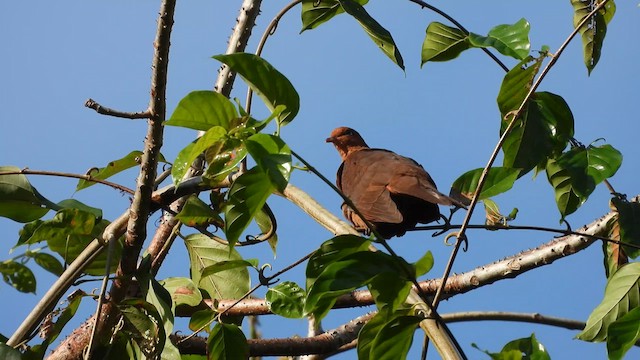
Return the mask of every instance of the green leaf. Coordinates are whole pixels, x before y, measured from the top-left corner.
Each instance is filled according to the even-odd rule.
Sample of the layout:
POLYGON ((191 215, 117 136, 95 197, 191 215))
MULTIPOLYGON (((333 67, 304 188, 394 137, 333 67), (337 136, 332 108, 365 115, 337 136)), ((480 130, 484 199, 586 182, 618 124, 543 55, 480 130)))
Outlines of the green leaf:
POLYGON ((215 211, 207 204, 196 195, 193 195, 188 198, 180 212, 176 215, 176 219, 180 220, 185 225, 193 227, 205 227, 211 224, 215 225, 217 228, 223 226, 223 221, 216 211, 215 211))
POLYGON ((427 251, 423 256, 422 258, 421 258, 413 264, 416 270, 416 275, 414 276, 419 277, 427 273, 433 268, 434 262, 433 253, 432 255, 431 251, 427 251))
POLYGON ((377 334, 379 334, 382 328, 389 320, 388 314, 383 314, 378 312, 363 326, 358 335, 357 350, 357 358, 360 360, 375 360, 375 358, 371 357, 371 350, 377 334))
MULTIPOLYGON (((305 314, 313 313, 317 320, 323 318, 333 305, 337 297, 361 287, 370 284, 374 277, 386 273, 397 274, 395 278, 401 278, 402 270, 398 268, 396 261, 390 256, 381 252, 359 251, 342 257, 326 266, 309 289, 306 303, 305 304, 305 314)), ((403 281, 407 280, 402 278, 403 281)))
POLYGON ((210 265, 201 270, 201 277, 206 277, 222 271, 229 270, 237 268, 249 267, 258 268, 258 259, 251 259, 247 260, 241 259, 239 260, 230 260, 220 261, 212 265, 210 265))
POLYGON ((369 283, 368 287, 378 309, 380 313, 392 314, 404 304, 412 288, 412 283, 409 281, 398 272, 383 272, 373 278, 369 283))
POLYGON ((261 231, 262 235, 271 233, 271 236, 267 240, 272 250, 275 258, 278 241, 277 228, 277 223, 274 215, 266 203, 255 215, 254 219, 261 231))
MULTIPOLYGON (((503 150, 505 155, 503 163, 505 167, 521 168, 520 177, 540 164, 544 164, 549 157, 560 154, 567 145, 569 140, 573 135, 574 120, 571 112, 564 99, 557 95, 545 92, 534 93, 533 99, 528 104, 526 111, 506 138, 503 146, 503 150)), ((501 135, 510 121, 511 116, 502 122, 501 135)))
POLYGON ((0 263, 0 272, 2 275, 4 281, 9 285, 13 287, 17 290, 24 293, 35 293, 36 287, 36 279, 33 273, 29 268, 22 264, 11 260, 7 260, 0 263))
MULTIPOLYGON (((520 172, 520 169, 503 167, 491 167, 486 178, 485 183, 479 196, 479 200, 486 199, 507 191, 511 189, 520 172)), ((452 188, 467 198, 472 199, 479 183, 480 177, 484 169, 480 168, 466 172, 453 182, 452 188)))
POLYGON ((202 270, 207 267, 223 261, 242 260, 241 256, 237 251, 219 243, 201 234, 193 234, 185 237, 185 243, 190 259, 191 278, 197 286, 207 291, 212 299, 236 299, 246 294, 250 286, 250 280, 248 270, 244 267, 217 272, 208 276, 201 276, 202 270))
MULTIPOLYGON (((581 27, 579 31, 582 37, 584 61, 589 74, 595 67, 599 60, 604 39, 606 34, 607 26, 615 14, 616 8, 614 1, 609 1, 606 5, 597 12, 581 27)), ((573 26, 577 27, 582 20, 587 17, 590 12, 594 10, 598 2, 594 1, 571 0, 574 10, 573 26)))
MULTIPOLYGON (((335 16, 345 12, 338 0, 304 0, 302 3, 302 10, 301 14, 302 22, 302 28, 301 33, 307 30, 313 29, 326 22, 335 16)), ((367 0, 356 0, 359 4, 364 5, 369 1, 367 0)))
POLYGON ((307 264, 306 273, 307 280, 306 285, 309 289, 317 278, 324 270, 327 266, 350 254, 366 250, 370 244, 370 241, 362 237, 354 235, 339 235, 324 242, 313 254, 309 259, 307 264))
POLYGON ((233 103, 223 95, 214 91, 202 90, 191 92, 180 101, 170 118, 165 124, 172 126, 176 126, 188 128, 196 130, 206 131, 215 126, 219 126, 228 131, 230 121, 239 116, 233 103))
POLYGON ((247 149, 257 164, 268 177, 274 187, 281 192, 285 189, 288 183, 292 169, 291 160, 291 152, 287 144, 279 137, 272 135, 258 133, 248 138, 245 143, 247 149))
MULTIPOLYGON (((49 210, 51 202, 44 198, 38 192, 29 182, 26 176, 19 174, 14 174, 10 175, 0 175, 0 216, 8 218, 18 222, 25 223, 33 221, 40 218, 46 214, 49 210)), ((6 172, 17 172, 21 169, 11 166, 0 166, 0 174, 6 172)))
POLYGON ((5 344, 6 343, 0 343, 0 358, 7 360, 21 360, 22 356, 21 352, 14 348, 5 344))
POLYGON ((300 100, 297 92, 289 80, 265 60, 255 55, 246 53, 237 53, 226 55, 217 55, 212 57, 230 66, 231 70, 240 75, 250 88, 260 96, 270 110, 274 111, 278 105, 283 105, 287 108, 278 116, 279 124, 285 125, 292 121, 298 112, 300 100))
MULTIPOLYGON (((499 109, 500 109, 502 122, 505 118, 511 112, 518 109, 531 88, 533 81, 541 66, 544 57, 535 58, 528 56, 508 72, 503 79, 497 99, 499 109)), ((507 119, 511 121, 511 115, 507 119)), ((505 130, 502 127, 501 133, 505 130)))
POLYGON ((338 0, 344 11, 355 18, 374 42, 382 51, 386 55, 404 71, 405 68, 402 57, 392 37, 391 33, 387 30, 368 14, 364 7, 354 0, 338 0))
POLYGON ((266 294, 265 299, 271 311, 275 314, 288 318, 302 318, 304 314, 303 314, 305 298, 305 291, 300 286, 293 282, 289 281, 284 281, 273 287, 269 288, 266 294))
MULTIPOLYGON (((626 244, 636 245, 640 245, 640 203, 634 202, 630 202, 615 197, 610 200, 615 207, 618 213, 619 240, 626 244)), ((633 258, 640 256, 640 249, 623 245, 624 253, 633 258)))
POLYGON ((150 303, 141 299, 130 298, 124 300, 118 305, 120 312, 123 316, 124 324, 123 331, 132 339, 136 342, 144 355, 148 358, 155 358, 163 350, 166 339, 166 334, 162 325, 163 321, 156 307, 150 303))
POLYGON ((375 339, 371 347, 370 354, 370 359, 389 360, 401 360, 406 359, 413 340, 415 329, 422 319, 415 316, 399 316, 386 323, 380 330, 375 339))
POLYGON ((506 24, 497 26, 490 30, 487 36, 482 36, 472 33, 469 34, 469 42, 472 46, 481 48, 492 47, 502 54, 508 56, 521 60, 528 56, 530 48, 529 34, 530 24, 523 18, 513 25, 506 24))
MULTIPOLYGON (((91 170, 88 174, 91 178, 99 180, 105 180, 110 177, 123 171, 139 165, 141 161, 142 151, 133 151, 124 157, 110 162, 104 167, 99 169, 95 168, 91 170)), ((76 192, 86 188, 87 188, 96 184, 96 182, 80 179, 76 187, 76 192)), ((160 162, 167 162, 162 155, 160 155, 160 162)))
POLYGON ((572 213, 587 200, 588 196, 592 193, 598 183, 615 174, 621 163, 621 156, 619 152, 608 145, 598 147, 574 148, 554 160, 550 159, 547 164, 547 176, 555 191, 557 205, 563 218, 572 213))
POLYGON ((222 147, 218 149, 210 148, 205 152, 205 158, 207 161, 208 165, 203 176, 204 179, 211 183, 216 184, 220 182, 236 169, 238 164, 244 159, 246 158, 247 151, 243 142, 235 147, 233 142, 226 141, 222 147), (215 154, 213 150, 219 151, 215 154))
POLYGON ((159 282, 167 291, 171 296, 172 302, 174 306, 183 305, 192 306, 196 306, 200 304, 202 300, 202 294, 198 288, 191 279, 182 277, 171 277, 160 281, 159 282))
POLYGON ((232 246, 237 242, 240 236, 250 223, 254 216, 259 211, 276 188, 272 184, 267 174, 263 172, 260 168, 255 167, 237 178, 235 182, 230 187, 227 204, 224 209, 225 221, 225 233, 230 244, 232 246))
POLYGON ((17 248, 19 246, 24 244, 31 238, 38 227, 44 223, 44 221, 42 220, 35 220, 35 221, 25 224, 21 230, 19 230, 19 238, 16 244, 13 249, 17 248))
POLYGON ((207 352, 211 358, 214 358, 220 360, 244 360, 248 359, 249 351, 247 340, 242 331, 238 326, 231 324, 218 323, 213 329, 208 339, 207 346, 207 352))
POLYGON ((634 308, 609 326, 607 340, 607 346, 608 358, 611 360, 618 360, 623 359, 626 353, 635 343, 640 337, 640 308, 634 308))
POLYGON ((50 254, 39 252, 29 251, 25 254, 30 257, 34 259, 35 262, 45 270, 57 276, 59 276, 63 273, 64 269, 63 265, 60 262, 57 258, 50 254))
POLYGON ((209 129, 199 138, 195 142, 188 145, 180 151, 173 164, 171 171, 174 184, 178 184, 182 180, 195 159, 208 149, 215 146, 218 149, 222 148, 225 139, 227 135, 227 131, 222 126, 214 126, 209 129))
POLYGON ((209 325, 213 323, 218 315, 218 313, 210 308, 205 309, 196 311, 192 315, 189 321, 189 329, 195 332, 202 329, 208 332, 211 330, 209 325))
POLYGON ((589 146, 586 153, 588 166, 587 170, 587 174, 592 177, 595 183, 598 184, 604 180, 614 176, 621 165, 622 161, 622 155, 618 150, 607 144, 597 147, 589 146))
POLYGON ((91 214, 97 219, 101 219, 103 215, 102 210, 98 208, 92 207, 74 199, 65 199, 67 200, 60 201, 57 205, 62 209, 78 209, 91 214))
MULTIPOLYGON (((499 353, 491 353, 485 350, 481 350, 495 360, 517 360, 521 359, 542 360, 550 360, 551 358, 543 345, 537 341, 534 333, 530 337, 513 340, 506 344, 499 353)), ((479 349, 474 343, 472 346, 479 349)))
POLYGON ((607 339, 609 326, 633 309, 640 307, 640 289, 639 285, 640 273, 640 263, 630 263, 623 266, 609 278, 605 289, 604 300, 593 310, 588 319, 585 328, 577 336, 579 340, 594 342, 600 342, 607 339))
POLYGON ((431 22, 426 30, 426 36, 423 42, 421 56, 421 66, 430 61, 435 62, 444 61, 448 61, 458 57, 462 51, 469 49, 470 45, 467 39, 467 34, 458 28, 450 27, 438 22, 431 22))

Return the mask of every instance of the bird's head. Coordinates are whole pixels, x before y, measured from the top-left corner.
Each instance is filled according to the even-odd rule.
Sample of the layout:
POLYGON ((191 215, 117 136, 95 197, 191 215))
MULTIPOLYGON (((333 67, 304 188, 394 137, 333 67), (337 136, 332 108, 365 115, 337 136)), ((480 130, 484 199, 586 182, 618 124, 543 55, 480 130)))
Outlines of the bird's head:
POLYGON ((331 132, 330 136, 326 140, 327 143, 333 143, 343 159, 352 152, 362 149, 369 148, 365 142, 358 132, 350 128, 346 127, 338 127, 331 132))

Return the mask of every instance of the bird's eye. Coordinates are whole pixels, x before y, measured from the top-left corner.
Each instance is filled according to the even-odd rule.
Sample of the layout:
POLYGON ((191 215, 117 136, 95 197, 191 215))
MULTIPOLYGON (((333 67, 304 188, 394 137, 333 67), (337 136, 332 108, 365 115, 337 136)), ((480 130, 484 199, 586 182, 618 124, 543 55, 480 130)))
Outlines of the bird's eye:
POLYGON ((352 136, 356 135, 355 134, 353 130, 351 129, 349 129, 345 131, 345 135, 352 136))

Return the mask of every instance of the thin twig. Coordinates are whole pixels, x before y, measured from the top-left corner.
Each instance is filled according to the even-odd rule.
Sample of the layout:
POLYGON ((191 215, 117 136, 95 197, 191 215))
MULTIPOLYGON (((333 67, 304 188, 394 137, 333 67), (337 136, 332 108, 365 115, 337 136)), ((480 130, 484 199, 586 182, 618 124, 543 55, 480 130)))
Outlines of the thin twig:
POLYGON ((453 264, 462 243, 466 242, 466 237, 465 232, 479 198, 479 195, 485 183, 487 175, 495 160, 506 138, 515 126, 526 106, 544 78, 558 59, 566 47, 579 31, 580 28, 597 12, 609 1, 605 0, 594 8, 576 27, 551 59, 547 65, 541 72, 539 76, 534 82, 518 109, 512 113, 512 119, 501 136, 490 158, 481 175, 475 192, 464 219, 460 230, 456 235, 456 243, 447 264, 442 278, 443 280, 442 285, 433 300, 433 306, 436 310, 442 294, 442 289, 446 283, 447 278, 451 272, 453 264))
POLYGON ((132 195, 134 194, 134 190, 131 189, 122 185, 105 180, 97 179, 88 174, 81 174, 61 172, 56 171, 38 170, 33 170, 26 168, 20 170, 14 171, 6 171, 0 172, 0 176, 5 175, 16 175, 20 174, 25 175, 34 175, 53 176, 60 177, 73 178, 97 183, 105 185, 111 187, 115 189, 132 195))
POLYGON ((140 112, 124 112, 105 107, 101 105, 92 99, 88 99, 83 106, 94 110, 99 114, 111 116, 120 118, 135 119, 145 119, 150 118, 152 113, 148 110, 140 112))

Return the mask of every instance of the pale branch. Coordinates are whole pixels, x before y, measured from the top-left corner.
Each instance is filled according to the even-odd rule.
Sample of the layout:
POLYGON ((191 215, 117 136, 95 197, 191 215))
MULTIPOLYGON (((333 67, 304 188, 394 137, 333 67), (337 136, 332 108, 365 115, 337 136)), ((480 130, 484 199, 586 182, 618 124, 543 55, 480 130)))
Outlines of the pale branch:
MULTIPOLYGON (((244 0, 228 43, 226 54, 231 54, 245 51, 248 42, 257 17, 260 13, 260 8, 262 0, 244 0)), ((235 73, 231 71, 230 67, 224 64, 220 68, 214 90, 229 98, 232 89, 235 77, 235 73)))
POLYGON ((487 164, 484 168, 478 181, 477 187, 475 191, 464 218, 462 226, 456 234, 456 242, 446 266, 442 278, 443 279, 441 288, 437 291, 432 303, 434 308, 437 308, 440 298, 442 294, 442 290, 452 269, 455 260, 460 247, 463 243, 467 243, 466 234, 466 229, 469 224, 474 210, 479 200, 479 196, 486 181, 489 170, 493 165, 507 137, 510 133, 521 116, 526 106, 541 83, 569 43, 575 36, 583 25, 605 6, 608 0, 604 0, 599 4, 576 26, 574 30, 551 58, 549 62, 534 82, 517 110, 511 113, 512 118, 502 134, 491 155, 487 164))
POLYGON ((95 110, 98 114, 116 117, 122 118, 133 119, 146 119, 151 117, 152 113, 149 109, 141 112, 124 112, 105 107, 101 105, 92 99, 88 99, 83 106, 95 110))
MULTIPOLYGON (((597 240, 600 234, 605 233, 607 229, 607 224, 612 217, 616 216, 616 212, 611 212, 583 227, 580 232, 585 235, 569 235, 554 239, 534 249, 524 251, 490 264, 483 265, 469 271, 451 276, 444 289, 444 297, 448 298, 503 280, 514 278, 530 270, 551 264, 555 261, 585 249, 597 240)), ((225 311, 230 316, 266 315, 271 313, 264 299, 247 299, 230 308, 234 300, 219 300, 216 307, 210 302, 205 303, 208 307, 212 307, 219 312, 225 311)), ((358 290, 342 296, 337 299, 334 308, 349 308, 366 306, 375 304, 371 295, 368 290, 358 290)), ((420 282, 420 286, 426 294, 433 296, 443 281, 439 278, 420 282)), ((175 316, 184 317, 189 316, 199 308, 177 307, 175 316)))

